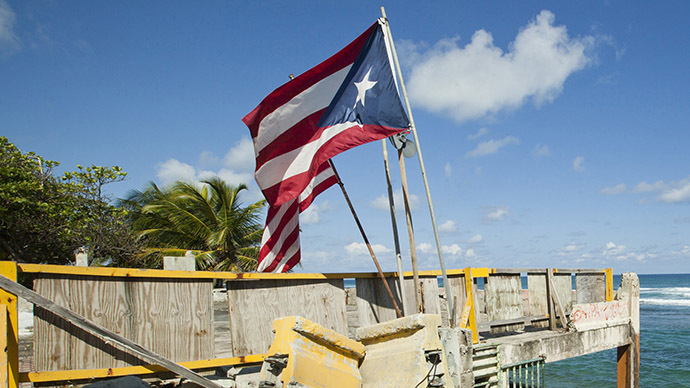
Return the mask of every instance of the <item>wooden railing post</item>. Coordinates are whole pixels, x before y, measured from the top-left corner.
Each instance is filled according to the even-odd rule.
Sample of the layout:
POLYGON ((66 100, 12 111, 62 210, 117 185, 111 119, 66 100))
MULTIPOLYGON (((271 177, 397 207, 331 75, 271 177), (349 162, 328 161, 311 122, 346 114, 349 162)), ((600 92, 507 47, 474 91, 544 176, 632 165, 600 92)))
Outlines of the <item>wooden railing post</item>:
POLYGON ((609 269, 605 269, 605 298, 606 302, 609 302, 613 300, 613 273, 612 268, 607 268, 609 269))
POLYGON ((473 279, 471 266, 464 269, 464 276, 466 296, 466 303, 462 313, 460 327, 469 328, 472 332, 473 343, 478 343, 477 313, 475 300, 475 296, 473 292, 473 279))
MULTIPOLYGON (((16 295, 0 290, 0 309, 5 310, 5 318, 0 317, 3 321, 0 327, 4 326, 4 330, 0 332, 4 345, 2 350, 4 350, 3 355, 5 363, 0 363, 2 370, 0 373, 0 388, 17 388, 19 385, 19 368, 18 345, 18 320, 17 297, 16 295)), ((17 266, 15 262, 7 261, 0 261, 0 274, 13 281, 17 281, 17 266)))
POLYGON ((557 326, 555 306, 553 299, 553 293, 557 291, 552 287, 553 281, 552 282, 553 274, 553 268, 546 268, 546 283, 547 301, 549 320, 549 329, 553 331, 557 330, 557 326))

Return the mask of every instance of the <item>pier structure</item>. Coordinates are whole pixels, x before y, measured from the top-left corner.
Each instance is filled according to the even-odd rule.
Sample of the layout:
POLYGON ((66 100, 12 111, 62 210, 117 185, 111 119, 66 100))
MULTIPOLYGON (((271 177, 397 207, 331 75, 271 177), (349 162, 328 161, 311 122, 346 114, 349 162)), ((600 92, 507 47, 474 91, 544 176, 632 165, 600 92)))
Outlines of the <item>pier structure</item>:
MULTIPOLYGON (((313 368, 298 368, 283 356, 290 343, 300 344, 293 357, 303 357, 302 365, 344 359, 340 370, 350 370, 361 379, 362 386, 373 386, 378 371, 421 386, 468 387, 536 387, 549 383, 544 364, 608 349, 617 349, 617 387, 639 387, 639 282, 635 273, 622 274, 620 287, 614 288, 611 269, 533 269, 468 268, 448 270, 447 293, 439 287, 440 271, 420 271, 418 284, 424 304, 424 313, 397 319, 393 305, 376 273, 304 274, 272 274, 75 267, 0 262, 0 318, 0 332, 6 351, 0 355, 0 381, 9 388, 28 383, 38 386, 81 384, 124 375, 171 376, 171 371, 201 386, 257 386, 268 367, 274 368, 272 386, 298 386, 297 376, 313 368), (17 350, 17 318, 16 301, 18 296, 35 303, 33 370, 20 372, 17 350), (214 332, 213 287, 219 279, 225 281, 228 311, 226 338, 217 338, 214 332), (394 370, 378 367, 401 361, 401 349, 407 349, 407 364, 417 366, 394 370), (15 283, 19 272, 35 277, 33 292, 15 283), (232 371, 222 382, 211 375, 219 366, 232 371), (452 299, 456 313, 449 317, 448 294, 452 299), (292 371, 288 380, 281 380, 284 367, 292 371), (294 316, 282 326, 275 326, 274 321, 294 316), (324 350, 336 350, 335 356, 325 356, 324 350), (288 339, 282 345, 274 343, 281 338, 288 339)), ((397 301, 415 302, 412 273, 403 273, 405 295, 401 294, 398 273, 384 274, 397 301)), ((329 373, 315 372, 307 378, 323 382, 305 386, 328 384, 329 373)))

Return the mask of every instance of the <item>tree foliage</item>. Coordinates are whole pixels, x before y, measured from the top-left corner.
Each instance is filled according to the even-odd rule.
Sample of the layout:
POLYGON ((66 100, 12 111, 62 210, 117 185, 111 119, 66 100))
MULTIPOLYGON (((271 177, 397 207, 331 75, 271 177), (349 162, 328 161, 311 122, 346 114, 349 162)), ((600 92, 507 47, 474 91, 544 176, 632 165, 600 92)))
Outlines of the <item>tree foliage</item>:
POLYGON ((73 258, 73 252, 77 247, 86 246, 90 257, 97 263, 123 265, 130 265, 136 257, 137 247, 128 225, 125 211, 110 204, 110 198, 102 191, 105 185, 123 180, 127 174, 118 167, 78 166, 78 171, 66 172, 59 180, 52 175, 52 170, 59 162, 46 160, 32 152, 24 154, 5 137, 0 137, 0 258, 32 263, 68 264, 73 258))
POLYGON ((263 200, 243 207, 239 200, 239 193, 246 189, 246 185, 230 186, 217 177, 202 181, 202 185, 198 187, 193 184, 178 182, 162 190, 153 183, 143 191, 134 191, 121 203, 129 209, 133 229, 146 248, 142 259, 149 264, 158 263, 163 255, 181 256, 188 250, 192 250, 196 258, 198 269, 225 271, 248 271, 256 269, 262 230, 259 213, 264 204, 263 200))

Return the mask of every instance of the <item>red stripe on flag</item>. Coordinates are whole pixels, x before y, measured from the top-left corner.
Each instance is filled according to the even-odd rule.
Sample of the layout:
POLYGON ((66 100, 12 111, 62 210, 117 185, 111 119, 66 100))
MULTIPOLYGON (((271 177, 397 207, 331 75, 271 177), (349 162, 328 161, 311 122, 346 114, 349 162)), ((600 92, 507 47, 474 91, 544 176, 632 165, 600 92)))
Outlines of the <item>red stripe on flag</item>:
POLYGON ((324 163, 319 168, 317 173, 300 197, 299 206, 295 206, 296 200, 290 201, 276 208, 270 207, 267 216, 259 259, 259 270, 263 272, 286 272, 300 261, 301 257, 299 246, 299 224, 298 214, 307 209, 315 197, 337 182, 333 171, 328 163, 324 163), (297 251, 287 252, 296 242, 297 251), (291 222, 296 217, 297 223, 291 222))
MULTIPOLYGON (((354 61, 364 45, 377 23, 373 23, 371 27, 344 48, 323 62, 283 85, 269 94, 254 110, 245 116, 242 120, 249 128, 253 138, 257 136, 259 127, 262 120, 269 114, 279 107, 287 103, 296 95, 307 89, 323 79, 336 72, 354 61)), ((329 105, 327 101, 325 105, 329 105)))
POLYGON ((317 129, 316 125, 326 109, 326 107, 308 116, 285 132, 280 135, 266 147, 262 148, 256 156, 256 172, 268 161, 278 156, 294 150, 319 138, 324 129, 317 129))

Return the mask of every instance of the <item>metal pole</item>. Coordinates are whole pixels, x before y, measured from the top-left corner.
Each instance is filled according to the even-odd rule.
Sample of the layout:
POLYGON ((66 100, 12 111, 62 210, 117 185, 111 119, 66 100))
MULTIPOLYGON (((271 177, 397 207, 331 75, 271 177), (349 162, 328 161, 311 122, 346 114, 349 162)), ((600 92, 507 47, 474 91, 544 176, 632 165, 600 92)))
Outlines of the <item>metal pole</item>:
POLYGON ((386 139, 382 139, 382 146, 384 165, 385 170, 390 210, 396 256, 398 271, 401 299, 404 314, 406 315, 409 313, 406 304, 404 286, 404 279, 400 246, 395 211, 395 207, 392 188, 390 171, 387 148, 386 139))
POLYGON ((425 308, 423 299, 421 294, 416 251, 416 246, 412 221, 411 214, 411 210, 409 200, 409 196, 404 158, 402 150, 398 150, 398 159, 400 167, 401 178, 406 219, 410 249, 411 260, 413 272, 414 289, 415 293, 416 313, 425 312, 425 308))
MULTIPOLYGON (((390 41, 391 51, 393 56, 401 87, 414 138, 425 188, 435 239, 439 260, 442 272, 443 281, 449 306, 449 310, 450 316, 454 316, 455 307, 451 298, 450 290, 442 253, 436 220, 427 179, 420 145, 410 105, 395 48, 393 41, 389 23, 388 23, 384 7, 381 7, 382 15, 386 22, 386 27, 390 41)), ((450 327, 453 327, 452 322, 450 327)))
POLYGON ((338 173, 331 159, 328 160, 347 203, 350 209, 361 234, 377 269, 378 273, 391 300, 398 318, 404 317, 399 308, 386 279, 383 273, 376 257, 366 235, 358 217, 338 173))

